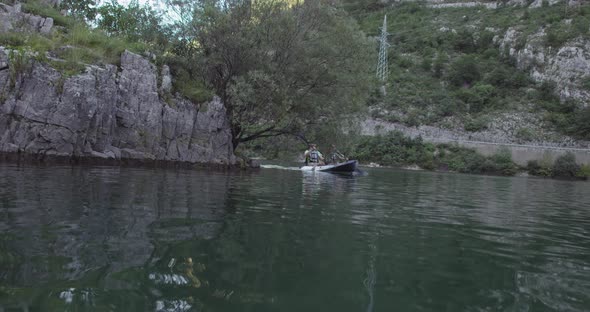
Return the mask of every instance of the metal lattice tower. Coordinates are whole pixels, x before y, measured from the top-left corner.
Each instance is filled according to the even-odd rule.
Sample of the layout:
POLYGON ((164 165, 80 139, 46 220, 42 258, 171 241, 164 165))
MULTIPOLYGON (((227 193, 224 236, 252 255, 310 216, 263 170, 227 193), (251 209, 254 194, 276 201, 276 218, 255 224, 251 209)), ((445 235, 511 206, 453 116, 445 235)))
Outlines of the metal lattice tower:
POLYGON ((380 43, 379 56, 377 68, 377 78, 385 84, 388 76, 388 49, 390 45, 387 40, 389 34, 387 31, 387 19, 386 15, 385 15, 380 38, 379 39, 380 43))

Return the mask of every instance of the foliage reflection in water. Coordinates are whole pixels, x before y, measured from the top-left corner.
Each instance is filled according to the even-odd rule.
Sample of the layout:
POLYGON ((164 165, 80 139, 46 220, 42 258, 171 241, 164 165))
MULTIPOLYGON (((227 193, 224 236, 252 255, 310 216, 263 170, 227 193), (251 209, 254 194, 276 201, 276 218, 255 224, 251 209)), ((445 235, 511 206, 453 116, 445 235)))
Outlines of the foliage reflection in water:
POLYGON ((22 167, 0 164, 0 311, 392 311, 477 311, 481 310, 582 311, 590 309, 590 203, 589 184, 547 180, 462 175, 375 169, 367 176, 349 176, 270 169, 253 173, 87 167, 22 167))

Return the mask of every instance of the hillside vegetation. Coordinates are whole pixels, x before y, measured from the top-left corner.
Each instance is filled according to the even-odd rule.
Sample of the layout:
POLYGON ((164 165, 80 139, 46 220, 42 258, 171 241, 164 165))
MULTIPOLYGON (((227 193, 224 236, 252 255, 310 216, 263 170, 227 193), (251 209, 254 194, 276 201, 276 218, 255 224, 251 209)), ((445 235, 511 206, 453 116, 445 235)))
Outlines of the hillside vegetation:
MULTIPOLYGON (((572 7, 566 6, 565 2, 533 8, 525 6, 499 5, 497 9, 487 9, 482 6, 474 7, 433 8, 422 2, 405 2, 397 4, 385 4, 381 1, 366 1, 344 0, 344 6, 358 21, 364 31, 371 36, 377 36, 385 14, 387 13, 391 47, 389 54, 390 74, 387 83, 387 95, 374 93, 371 103, 374 117, 410 125, 435 125, 445 128, 461 126, 465 131, 478 131, 486 128, 491 120, 501 113, 521 112, 534 113, 546 126, 579 139, 590 139, 590 109, 584 100, 573 98, 560 98, 554 82, 534 80, 530 75, 530 68, 519 66, 508 45, 501 45, 505 34, 509 30, 517 30, 518 34, 513 43, 514 49, 521 50, 534 38, 537 49, 544 49, 548 57, 576 38, 590 38, 590 5, 585 3, 572 7), (540 31, 545 35, 535 38, 540 31)), ((526 141, 534 138, 538 134, 530 129, 523 128, 517 135, 526 141)), ((590 75, 573 82, 582 89, 589 90, 590 75)))

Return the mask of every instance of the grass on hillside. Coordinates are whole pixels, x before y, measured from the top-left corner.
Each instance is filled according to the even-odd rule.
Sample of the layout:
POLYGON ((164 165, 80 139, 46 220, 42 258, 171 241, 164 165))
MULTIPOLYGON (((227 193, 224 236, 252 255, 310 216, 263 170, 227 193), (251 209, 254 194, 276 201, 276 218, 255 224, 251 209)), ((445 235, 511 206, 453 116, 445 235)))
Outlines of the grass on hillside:
MULTIPOLYGON (((42 62, 49 63, 54 68, 63 73, 66 77, 83 72, 87 64, 96 64, 100 65, 109 64, 120 65, 120 56, 125 50, 140 53, 151 50, 149 44, 107 34, 99 29, 92 29, 83 22, 68 16, 64 16, 56 9, 42 4, 37 0, 28 0, 23 5, 23 11, 32 14, 53 18, 56 25, 62 27, 57 27, 49 34, 21 32, 0 33, 0 46, 19 51, 42 62)), ((212 91, 205 86, 202 79, 189 77, 182 62, 177 62, 165 57, 160 58, 171 61, 170 65, 176 78, 173 82, 174 90, 195 103, 200 103, 212 99, 212 91)), ((9 1, 3 0, 6 4, 14 4, 9 1)))
POLYGON ((118 64, 122 52, 127 49, 131 51, 142 52, 147 50, 147 46, 141 43, 128 41, 123 38, 110 36, 97 29, 90 29, 86 24, 73 18, 62 15, 54 8, 41 4, 37 1, 27 1, 23 7, 23 11, 41 16, 53 18, 56 24, 64 27, 56 28, 49 34, 22 32, 17 33, 11 32, 0 34, 0 45, 13 49, 32 52, 32 55, 40 61, 48 62, 68 76, 82 71, 86 64, 118 64))

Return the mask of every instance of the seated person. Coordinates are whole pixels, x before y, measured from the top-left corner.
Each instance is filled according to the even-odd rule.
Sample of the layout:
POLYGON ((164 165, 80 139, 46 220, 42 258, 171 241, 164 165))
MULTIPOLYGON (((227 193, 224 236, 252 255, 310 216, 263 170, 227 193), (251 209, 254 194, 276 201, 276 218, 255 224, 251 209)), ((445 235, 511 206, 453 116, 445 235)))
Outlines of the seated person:
POLYGON ((333 144, 332 143, 329 155, 329 160, 331 164, 335 164, 341 162, 347 161, 349 159, 346 157, 335 148, 337 147, 333 144))
POLYGON ((320 165, 324 165, 324 158, 322 154, 317 149, 317 148, 316 144, 311 144, 310 143, 308 151, 307 149, 304 154, 305 158, 305 164, 315 166, 320 165))

